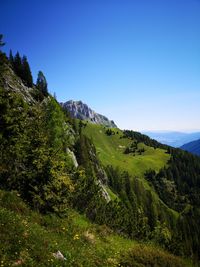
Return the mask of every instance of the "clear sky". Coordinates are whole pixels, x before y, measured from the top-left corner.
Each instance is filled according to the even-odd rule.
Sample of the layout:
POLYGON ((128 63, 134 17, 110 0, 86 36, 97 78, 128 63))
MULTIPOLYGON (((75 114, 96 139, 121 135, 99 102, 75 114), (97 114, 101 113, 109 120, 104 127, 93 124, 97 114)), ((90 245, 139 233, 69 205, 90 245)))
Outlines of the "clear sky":
POLYGON ((14 53, 18 50, 22 54, 27 55, 35 81, 38 70, 42 70, 47 78, 50 92, 55 92, 59 101, 76 100, 81 100, 89 105, 92 109, 113 119, 120 128, 127 128, 137 130, 189 130, 200 129, 200 0, 48 0, 1 0, 0 7, 0 33, 3 33, 6 44, 4 51, 8 52, 11 47, 14 53))

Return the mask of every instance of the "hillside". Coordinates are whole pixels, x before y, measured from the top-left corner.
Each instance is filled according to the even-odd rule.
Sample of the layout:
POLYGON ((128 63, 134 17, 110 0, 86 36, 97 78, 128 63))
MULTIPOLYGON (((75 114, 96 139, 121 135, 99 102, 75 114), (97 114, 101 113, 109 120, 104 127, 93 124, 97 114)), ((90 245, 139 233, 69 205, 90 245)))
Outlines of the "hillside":
POLYGON ((53 266, 149 266, 190 266, 184 259, 190 258, 197 264, 199 263, 200 225, 200 197, 199 185, 200 159, 182 151, 165 146, 137 132, 107 127, 72 118, 48 92, 46 80, 42 72, 37 83, 31 87, 27 86, 27 76, 22 73, 18 75, 12 61, 0 52, 0 152, 0 181, 1 211, 0 215, 1 239, 0 255, 2 259, 1 266, 19 265, 24 266, 52 266, 52 261, 57 263, 53 266), (67 261, 55 261, 55 254, 60 249, 67 261))
POLYGON ((127 138, 123 138, 123 131, 117 128, 113 129, 111 135, 106 134, 106 130, 103 126, 99 125, 87 124, 84 130, 85 134, 92 139, 96 147, 97 153, 103 165, 113 165, 114 167, 118 167, 123 170, 127 170, 131 175, 138 177, 143 177, 145 172, 151 168, 158 171, 167 164, 170 157, 165 150, 159 148, 155 149, 142 143, 138 143, 138 149, 144 149, 144 152, 140 153, 130 154, 125 154, 124 152, 126 147, 132 144, 132 140, 127 138))
POLYGON ((183 145, 184 146, 179 147, 182 149, 196 155, 200 156, 200 139, 198 140, 196 140, 183 145))
POLYGON ((120 266, 146 266, 146 263, 164 267, 183 267, 190 266, 189 261, 185 261, 168 253, 163 250, 153 246, 141 244, 127 239, 115 234, 106 226, 93 224, 84 216, 71 209, 68 210, 67 217, 63 218, 58 217, 52 214, 44 215, 32 211, 27 206, 15 192, 6 192, 0 191, 0 234, 1 238, 0 249, 1 266, 58 266, 65 266, 72 267, 84 266, 88 267, 99 266, 109 267, 120 266), (57 251, 61 252, 66 260, 57 260, 54 256, 57 251))

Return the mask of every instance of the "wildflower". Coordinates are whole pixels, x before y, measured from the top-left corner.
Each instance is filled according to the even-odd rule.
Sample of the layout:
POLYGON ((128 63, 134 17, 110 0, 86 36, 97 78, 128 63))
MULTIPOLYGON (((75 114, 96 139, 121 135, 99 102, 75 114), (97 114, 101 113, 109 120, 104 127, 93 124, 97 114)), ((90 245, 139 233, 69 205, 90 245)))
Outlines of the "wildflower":
POLYGON ((79 239, 79 235, 77 233, 73 238, 73 240, 78 240, 79 239))

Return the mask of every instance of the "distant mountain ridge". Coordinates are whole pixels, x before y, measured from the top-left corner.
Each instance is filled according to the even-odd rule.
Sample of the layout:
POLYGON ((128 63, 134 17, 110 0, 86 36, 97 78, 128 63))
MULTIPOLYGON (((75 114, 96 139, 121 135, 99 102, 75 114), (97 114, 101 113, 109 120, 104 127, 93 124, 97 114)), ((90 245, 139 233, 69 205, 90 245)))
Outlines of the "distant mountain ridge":
POLYGON ((91 123, 105 125, 106 127, 110 127, 113 128, 117 127, 113 120, 110 120, 106 117, 102 115, 97 113, 90 108, 89 108, 87 104, 86 104, 81 101, 75 101, 71 100, 64 103, 60 103, 63 108, 70 112, 71 116, 78 119, 90 121, 91 123))
POLYGON ((187 143, 180 147, 182 149, 196 155, 200 156, 200 139, 187 143))
POLYGON ((174 147, 180 147, 187 143, 200 139, 200 132, 196 132, 188 133, 184 132, 166 131, 146 131, 142 133, 145 134, 163 144, 165 144, 174 147))

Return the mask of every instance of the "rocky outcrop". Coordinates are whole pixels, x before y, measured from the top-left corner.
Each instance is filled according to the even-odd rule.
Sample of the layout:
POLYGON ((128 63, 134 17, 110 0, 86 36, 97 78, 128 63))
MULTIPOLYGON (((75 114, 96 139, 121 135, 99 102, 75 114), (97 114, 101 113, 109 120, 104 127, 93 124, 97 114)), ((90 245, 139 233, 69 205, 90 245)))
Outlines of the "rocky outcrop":
POLYGON ((91 109, 85 104, 81 101, 75 101, 71 100, 64 103, 60 103, 63 108, 70 112, 71 116, 78 119, 85 120, 86 120, 92 123, 105 125, 106 127, 110 127, 112 128, 117 127, 115 123, 111 119, 111 121, 106 117, 102 115, 97 113, 91 109))
POLYGON ((111 201, 110 195, 108 193, 105 186, 102 182, 101 180, 97 180, 96 184, 99 186, 101 193, 103 197, 106 201, 108 203, 110 201, 111 201))
POLYGON ((1 82, 4 89, 10 91, 17 93, 23 96, 24 99, 27 103, 32 104, 36 103, 36 102, 33 96, 34 88, 30 88, 26 86, 25 86, 21 79, 15 74, 11 67, 7 65, 4 70, 4 73, 2 77, 1 78, 1 82))
POLYGON ((67 147, 67 152, 70 157, 71 158, 75 168, 79 167, 78 166, 78 163, 75 155, 73 151, 72 151, 68 148, 67 147))

